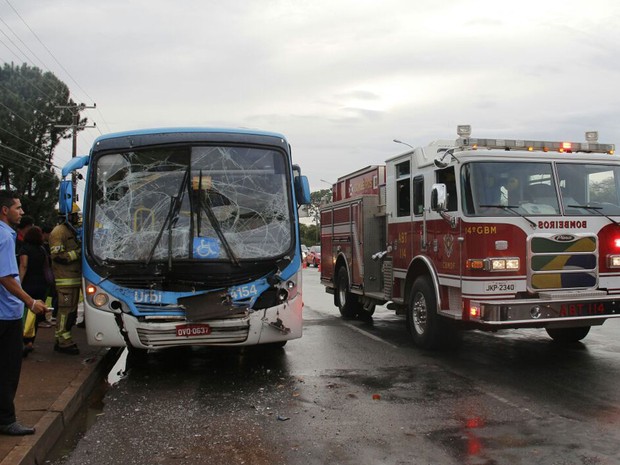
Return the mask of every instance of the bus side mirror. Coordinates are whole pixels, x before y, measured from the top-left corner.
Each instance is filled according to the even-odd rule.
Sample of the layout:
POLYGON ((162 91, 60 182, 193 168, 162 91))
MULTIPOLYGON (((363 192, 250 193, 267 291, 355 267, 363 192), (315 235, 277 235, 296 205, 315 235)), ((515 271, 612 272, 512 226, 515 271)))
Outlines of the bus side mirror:
POLYGON ((440 212, 447 210, 447 189, 445 184, 435 184, 432 186, 431 197, 431 210, 440 212))
POLYGON ((294 179, 294 185, 296 198, 299 205, 309 205, 311 202, 309 182, 306 176, 296 176, 294 179))
POLYGON ((88 165, 89 161, 89 156, 80 156, 78 157, 73 157, 70 161, 66 163, 62 170, 62 178, 66 177, 69 173, 82 168, 87 165, 88 165))
POLYGON ((64 180, 60 182, 59 208, 59 213, 65 215, 71 213, 73 208, 74 198, 73 185, 71 180, 64 180))

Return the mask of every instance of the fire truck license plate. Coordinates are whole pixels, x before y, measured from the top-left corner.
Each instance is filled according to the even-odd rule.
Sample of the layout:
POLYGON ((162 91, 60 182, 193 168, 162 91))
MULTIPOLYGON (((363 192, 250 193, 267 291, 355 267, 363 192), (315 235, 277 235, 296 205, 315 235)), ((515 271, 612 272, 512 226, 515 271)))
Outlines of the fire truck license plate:
POLYGON ((190 324, 186 325, 180 325, 176 326, 176 337, 190 337, 203 336, 211 334, 211 327, 207 324, 190 324))

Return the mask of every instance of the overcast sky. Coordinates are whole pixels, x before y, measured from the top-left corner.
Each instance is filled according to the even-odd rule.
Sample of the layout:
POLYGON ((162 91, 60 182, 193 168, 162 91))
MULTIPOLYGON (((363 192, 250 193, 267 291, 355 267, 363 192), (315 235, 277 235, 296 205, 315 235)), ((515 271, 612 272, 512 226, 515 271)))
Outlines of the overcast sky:
MULTIPOLYGON (((309 178, 312 190, 325 188, 338 177, 368 165, 380 163, 407 148, 391 141, 396 138, 418 147, 438 138, 456 138, 456 124, 472 124, 473 136, 583 141, 585 130, 599 130, 600 142, 620 144, 620 3, 616 0, 531 0, 509 1, 403 0, 0 0, 0 59, 5 62, 25 62, 12 42, 30 55, 29 49, 37 56, 27 63, 49 70, 68 85, 75 101, 98 106, 85 114, 98 125, 79 134, 79 153, 86 154, 95 137, 104 133, 151 127, 184 126, 250 127, 283 133, 292 145, 294 160, 309 178)), ((54 162, 62 165, 70 156, 70 144, 59 148, 54 162)))

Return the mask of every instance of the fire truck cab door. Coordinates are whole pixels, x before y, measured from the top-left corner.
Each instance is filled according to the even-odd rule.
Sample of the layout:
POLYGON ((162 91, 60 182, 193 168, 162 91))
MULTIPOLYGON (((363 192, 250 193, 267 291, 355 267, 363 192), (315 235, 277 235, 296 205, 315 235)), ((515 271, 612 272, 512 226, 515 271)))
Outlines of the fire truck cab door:
POLYGON ((430 202, 431 210, 427 224, 428 243, 427 252, 435 265, 437 272, 441 275, 460 275, 461 267, 458 248, 460 244, 458 240, 460 223, 458 219, 458 204, 457 191, 454 167, 449 167, 435 171, 436 184, 432 185, 430 202))

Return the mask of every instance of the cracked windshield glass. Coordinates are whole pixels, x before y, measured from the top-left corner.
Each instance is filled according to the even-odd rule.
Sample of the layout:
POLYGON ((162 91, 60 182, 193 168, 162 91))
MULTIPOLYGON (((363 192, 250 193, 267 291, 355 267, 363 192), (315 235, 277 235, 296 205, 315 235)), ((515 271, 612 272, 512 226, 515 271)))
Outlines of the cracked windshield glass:
POLYGON ((236 262, 245 259, 271 258, 284 254, 291 246, 290 200, 287 195, 287 177, 284 154, 271 150, 242 147, 201 147, 161 148, 104 155, 95 160, 96 167, 92 253, 99 260, 151 262, 173 259, 220 260, 236 262))
POLYGON ((562 211, 567 215, 599 216, 620 214, 620 202, 618 184, 620 180, 620 169, 616 166, 572 163, 559 163, 555 164, 557 179, 551 163, 513 162, 478 162, 463 166, 465 210, 469 215, 559 215, 562 211))

